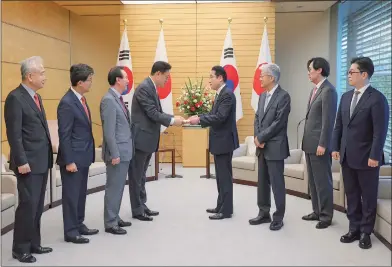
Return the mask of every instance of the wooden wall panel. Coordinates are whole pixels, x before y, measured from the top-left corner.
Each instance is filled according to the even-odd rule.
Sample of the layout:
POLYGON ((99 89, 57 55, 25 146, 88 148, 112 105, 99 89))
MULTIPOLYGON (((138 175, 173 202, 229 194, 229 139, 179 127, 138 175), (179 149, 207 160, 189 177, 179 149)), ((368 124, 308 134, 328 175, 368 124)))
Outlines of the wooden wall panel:
POLYGON ((36 33, 26 29, 4 23, 2 23, 2 33, 3 37, 2 48, 2 62, 19 63, 24 59, 33 56, 38 55, 43 58, 45 67, 67 70, 69 67, 70 53, 69 42, 63 41, 47 36, 36 33))
MULTIPOLYGON (((164 20, 163 25, 164 34, 168 58, 169 62, 172 66, 171 76, 172 80, 173 104, 175 104, 178 93, 189 76, 192 79, 196 78, 196 16, 196 4, 156 4, 152 10, 151 5, 126 5, 121 12, 121 20, 120 35, 124 28, 123 19, 127 19, 127 29, 132 59, 135 84, 136 86, 149 75, 154 60, 157 43, 161 27, 159 21, 161 18, 164 20)), ((161 147, 176 148, 176 161, 181 162, 182 140, 182 129, 177 127, 168 127, 166 133, 161 135, 161 147)), ((171 161, 171 154, 161 155, 160 159, 166 162, 171 161)), ((179 110, 175 108, 174 113, 180 115, 179 110)))
MULTIPOLYGON (((136 85, 148 75, 154 58, 159 31, 159 18, 164 19, 163 26, 169 62, 172 66, 173 105, 180 94, 181 88, 189 76, 193 79, 203 77, 207 85, 210 70, 212 66, 219 65, 223 44, 228 27, 228 17, 232 18, 231 28, 235 55, 237 60, 237 66, 240 77, 240 83, 243 106, 244 118, 238 122, 238 129, 241 143, 247 135, 253 135, 253 126, 254 112, 250 105, 250 101, 253 83, 253 77, 258 57, 264 25, 264 16, 268 17, 268 32, 272 58, 275 56, 275 4, 267 2, 259 3, 215 3, 193 4, 156 4, 153 9, 148 5, 126 5, 121 12, 121 20, 120 35, 123 29, 123 19, 127 19, 128 36, 130 44, 134 76, 136 85)), ((161 136, 163 141, 161 147, 173 147, 174 139, 177 154, 176 161, 181 161, 181 128, 170 127, 167 134, 161 136)), ((170 161, 170 155, 164 156, 164 161, 170 161)), ((181 115, 175 106, 174 113, 181 115)))
POLYGON ((107 79, 108 72, 117 62, 117 55, 120 42, 120 38, 118 33, 119 25, 119 16, 96 17, 81 16, 71 13, 71 64, 82 63, 90 65, 94 70, 93 84, 89 93, 85 94, 91 111, 92 121, 94 123, 93 131, 97 146, 102 144, 102 133, 99 107, 101 98, 107 91, 109 87, 107 79))
POLYGON ((50 1, 2 1, 2 21, 31 31, 69 42, 69 19, 68 15, 69 11, 50 1))

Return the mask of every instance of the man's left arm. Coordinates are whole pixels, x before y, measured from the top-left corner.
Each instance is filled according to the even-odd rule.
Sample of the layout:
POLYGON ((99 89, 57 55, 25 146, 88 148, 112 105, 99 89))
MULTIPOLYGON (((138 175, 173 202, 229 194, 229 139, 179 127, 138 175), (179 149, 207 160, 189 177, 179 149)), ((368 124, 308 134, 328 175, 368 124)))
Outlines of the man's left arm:
POLYGON ((328 88, 324 94, 322 100, 322 125, 320 138, 318 146, 323 147, 325 150, 329 145, 331 141, 333 130, 336 115, 337 103, 337 91, 332 88, 328 88))
POLYGON ((259 133, 258 132, 257 138, 259 142, 260 143, 264 143, 266 142, 273 137, 283 128, 284 128, 288 121, 289 114, 291 109, 291 99, 289 94, 285 94, 283 99, 281 100, 277 110, 277 115, 276 115, 274 120, 270 126, 264 130, 259 133))
POLYGON ((200 115, 200 123, 202 127, 215 126, 224 123, 229 115, 231 111, 233 104, 233 96, 227 93, 223 95, 222 95, 217 112, 216 114, 211 114, 211 113, 200 115))
POLYGON ((387 100, 383 94, 379 99, 371 108, 371 112, 373 128, 373 140, 369 158, 376 161, 380 162, 382 158, 383 149, 387 134, 388 129, 389 117, 389 108, 387 100))

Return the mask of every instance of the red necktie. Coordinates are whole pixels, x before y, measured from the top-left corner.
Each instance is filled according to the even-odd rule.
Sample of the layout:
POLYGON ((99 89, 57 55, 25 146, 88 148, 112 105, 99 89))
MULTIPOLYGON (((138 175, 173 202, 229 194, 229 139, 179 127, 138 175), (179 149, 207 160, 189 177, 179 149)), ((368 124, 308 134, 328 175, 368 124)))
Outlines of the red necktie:
POLYGON ((123 100, 122 96, 120 96, 120 101, 122 105, 122 106, 127 118, 128 118, 128 114, 126 106, 123 100))
POLYGON ((41 108, 38 96, 36 93, 34 96, 34 100, 39 110, 41 111, 41 108))
POLYGON ((313 92, 310 102, 311 104, 317 91, 317 87, 316 86, 313 90, 313 92))
POLYGON ((83 95, 81 99, 82 100, 82 104, 86 113, 88 119, 90 120, 89 112, 86 104, 86 99, 83 95))

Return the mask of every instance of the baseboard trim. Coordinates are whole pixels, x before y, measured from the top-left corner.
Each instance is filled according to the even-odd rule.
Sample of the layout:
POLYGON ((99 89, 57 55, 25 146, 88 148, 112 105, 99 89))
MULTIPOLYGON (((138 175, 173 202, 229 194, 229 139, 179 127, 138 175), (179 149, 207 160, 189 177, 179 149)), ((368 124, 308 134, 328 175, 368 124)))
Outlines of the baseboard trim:
POLYGON ((392 251, 392 246, 383 236, 378 233, 378 232, 375 231, 373 232, 376 237, 391 251, 392 251))
MULTIPOLYGON (((61 205, 62 204, 62 200, 57 200, 49 204, 44 206, 44 212, 52 208, 54 208, 61 205)), ((104 185, 93 188, 87 190, 87 195, 99 192, 104 190, 105 189, 105 185, 104 185)), ((3 235, 14 229, 14 223, 10 223, 12 224, 8 225, 1 229, 1 235, 3 235)), ((155 176, 149 176, 151 177, 146 177, 146 181, 148 182, 152 181, 156 181, 155 176)), ((129 184, 127 179, 126 183, 127 185, 129 184)))

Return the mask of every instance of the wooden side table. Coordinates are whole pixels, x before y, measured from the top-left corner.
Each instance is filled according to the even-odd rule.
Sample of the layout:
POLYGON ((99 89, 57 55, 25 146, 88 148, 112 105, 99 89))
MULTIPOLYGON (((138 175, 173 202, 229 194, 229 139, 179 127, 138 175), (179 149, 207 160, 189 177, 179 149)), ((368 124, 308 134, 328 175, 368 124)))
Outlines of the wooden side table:
POLYGON ((158 149, 158 150, 155 154, 155 180, 158 180, 159 164, 159 153, 170 152, 171 152, 172 158, 171 165, 172 163, 172 171, 171 175, 168 175, 164 177, 167 178, 182 178, 184 177, 175 173, 175 149, 173 148, 166 148, 164 149, 158 149))
POLYGON ((208 147, 206 150, 206 166, 205 164, 206 170, 206 175, 201 175, 200 178, 208 178, 206 179, 212 178, 216 178, 215 175, 211 174, 210 171, 210 153, 208 147))

